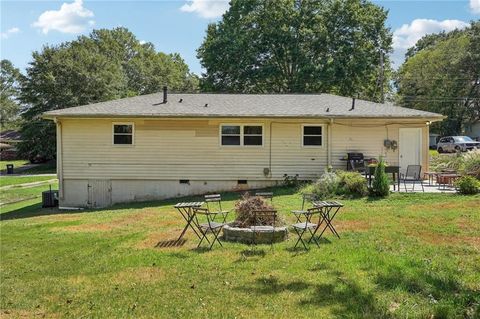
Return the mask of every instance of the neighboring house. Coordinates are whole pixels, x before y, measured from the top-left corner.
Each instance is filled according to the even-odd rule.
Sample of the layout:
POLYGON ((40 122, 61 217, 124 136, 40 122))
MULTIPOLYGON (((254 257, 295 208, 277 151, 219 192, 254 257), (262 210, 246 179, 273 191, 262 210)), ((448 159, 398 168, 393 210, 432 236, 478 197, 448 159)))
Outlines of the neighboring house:
POLYGON ((429 147, 432 149, 436 149, 438 141, 440 137, 440 134, 432 133, 430 133, 429 136, 429 147))
POLYGON ((46 112, 43 117, 56 121, 57 127, 57 167, 60 184, 60 205, 100 207, 115 203, 165 198, 191 194, 264 187, 281 183, 285 174, 304 180, 317 179, 328 166, 345 169, 347 163, 342 160, 348 151, 364 152, 366 158, 384 156, 390 165, 401 165, 404 170, 408 164, 420 164, 428 170, 429 123, 445 118, 439 114, 325 94, 304 95, 178 94, 167 95, 166 91, 162 94, 153 94, 46 112), (398 141, 398 148, 386 149, 386 139, 398 141))
POLYGON ((480 121, 477 121, 477 122, 466 125, 465 130, 465 135, 466 135, 478 141, 480 141, 480 121))
POLYGON ((3 160, 12 160, 17 158, 17 153, 16 146, 21 140, 21 135, 19 132, 12 130, 6 130, 1 132, 0 133, 0 145, 1 143, 0 152, 0 158, 3 160))

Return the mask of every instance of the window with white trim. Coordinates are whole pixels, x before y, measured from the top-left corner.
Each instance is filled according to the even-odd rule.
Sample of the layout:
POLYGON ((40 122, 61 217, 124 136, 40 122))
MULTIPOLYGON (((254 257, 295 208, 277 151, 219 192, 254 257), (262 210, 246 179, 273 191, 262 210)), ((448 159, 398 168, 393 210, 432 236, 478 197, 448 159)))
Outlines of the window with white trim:
POLYGON ((323 126, 319 125, 304 125, 302 129, 303 131, 303 146, 314 146, 321 147, 323 143, 323 126))
POLYGON ((263 125, 242 125, 226 124, 221 126, 220 130, 221 134, 221 146, 263 146, 263 125))
POLYGON ((133 145, 133 124, 129 123, 116 123, 114 124, 113 125, 113 144, 116 145, 133 145))

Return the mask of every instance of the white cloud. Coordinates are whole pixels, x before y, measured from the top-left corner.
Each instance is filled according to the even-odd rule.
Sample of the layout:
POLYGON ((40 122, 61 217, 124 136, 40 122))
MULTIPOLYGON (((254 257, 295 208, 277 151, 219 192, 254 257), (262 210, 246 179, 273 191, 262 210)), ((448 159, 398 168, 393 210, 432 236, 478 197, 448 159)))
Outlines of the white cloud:
POLYGON ((2 32, 0 34, 0 38, 5 39, 7 39, 12 35, 20 32, 20 29, 17 27, 13 27, 7 30, 8 31, 2 32))
POLYGON ((470 0, 470 8, 472 13, 476 14, 480 14, 480 0, 470 0))
POLYGON ((457 29, 462 29, 468 26, 468 23, 460 20, 445 20, 441 21, 430 19, 415 19, 409 24, 404 24, 393 32, 393 50, 394 48, 393 61, 395 66, 399 66, 404 60, 404 55, 407 49, 415 45, 416 42, 425 35, 434 33, 438 33, 442 31, 448 32, 457 29))
POLYGON ((194 12, 201 17, 206 18, 216 18, 221 16, 228 8, 229 4, 227 0, 193 0, 185 4, 180 8, 181 11, 190 13, 194 12))
POLYGON ((88 26, 93 26, 95 22, 93 21, 94 14, 93 12, 83 7, 83 0, 75 0, 71 3, 63 3, 59 10, 51 10, 43 12, 39 17, 37 21, 33 23, 33 27, 41 28, 42 32, 45 34, 52 30, 58 31, 64 33, 69 33, 74 34, 83 32, 88 26))

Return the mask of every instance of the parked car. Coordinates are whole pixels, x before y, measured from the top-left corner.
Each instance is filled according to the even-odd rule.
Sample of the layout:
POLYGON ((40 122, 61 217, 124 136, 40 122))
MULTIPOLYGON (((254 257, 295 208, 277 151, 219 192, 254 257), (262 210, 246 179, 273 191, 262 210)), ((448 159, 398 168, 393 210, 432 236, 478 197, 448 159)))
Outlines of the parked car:
POLYGON ((437 151, 440 153, 451 152, 455 152, 471 150, 476 148, 480 148, 480 142, 475 141, 467 136, 445 136, 447 137, 442 137, 439 141, 437 145, 437 151))

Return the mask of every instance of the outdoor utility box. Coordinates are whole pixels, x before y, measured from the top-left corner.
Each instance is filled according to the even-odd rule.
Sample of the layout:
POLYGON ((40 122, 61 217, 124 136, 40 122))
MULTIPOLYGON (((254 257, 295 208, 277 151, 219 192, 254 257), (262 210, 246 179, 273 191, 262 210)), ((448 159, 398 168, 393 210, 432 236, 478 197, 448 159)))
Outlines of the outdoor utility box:
POLYGON ((7 164, 6 167, 7 174, 14 174, 14 165, 12 164, 7 164))
POLYGON ((50 207, 54 207, 58 206, 58 190, 50 190, 42 192, 42 206, 43 208, 50 207))

